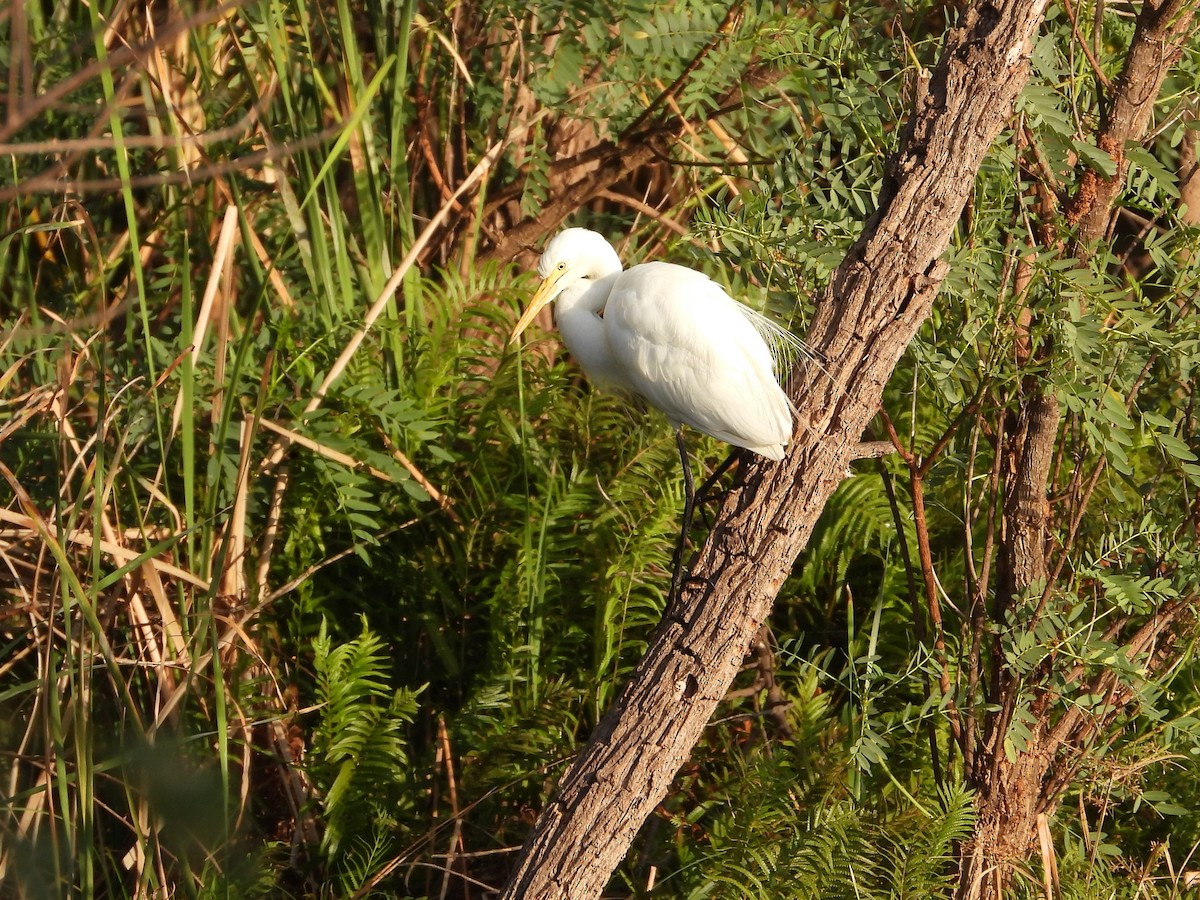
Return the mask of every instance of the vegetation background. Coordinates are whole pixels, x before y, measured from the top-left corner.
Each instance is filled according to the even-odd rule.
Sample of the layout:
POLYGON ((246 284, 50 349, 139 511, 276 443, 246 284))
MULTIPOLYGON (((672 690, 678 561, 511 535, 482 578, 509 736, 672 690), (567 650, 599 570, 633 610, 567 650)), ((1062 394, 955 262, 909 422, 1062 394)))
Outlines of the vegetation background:
MULTIPOLYGON (((516 352, 505 344, 538 248, 565 221, 609 233, 627 262, 662 257, 699 267, 801 334, 807 305, 870 217, 889 153, 957 7, 935 3, 544 3, 476 2, 148 4, 115 2, 12 4, 3 12, 0 221, 0 674, 0 889, 10 896, 485 896, 497 889, 565 763, 618 692, 662 612, 683 492, 670 428, 626 401, 591 392, 551 338, 516 352)), ((834 496, 723 709, 610 884, 609 896, 962 897, 963 848, 976 848, 1002 765, 1036 758, 1037 831, 1016 835, 1028 855, 998 854, 1008 894, 1019 897, 1178 897, 1193 890, 1200 829, 1200 693, 1193 650, 1200 506, 1195 372, 1200 359, 1196 47, 1189 3, 1054 3, 1033 52, 1034 73, 962 216, 937 310, 895 373, 874 435, 897 452, 859 462, 834 496), (1042 514, 1048 521, 1041 579, 1013 585, 1011 497, 1022 482, 1030 396, 1058 403, 1042 514), (1154 13, 1182 27, 1144 129, 1115 145, 1104 140, 1141 26, 1154 13), (1071 200, 1107 178, 1120 180, 1097 241, 1080 246, 1071 200)), ((715 465, 725 448, 693 435, 697 465, 715 465)))

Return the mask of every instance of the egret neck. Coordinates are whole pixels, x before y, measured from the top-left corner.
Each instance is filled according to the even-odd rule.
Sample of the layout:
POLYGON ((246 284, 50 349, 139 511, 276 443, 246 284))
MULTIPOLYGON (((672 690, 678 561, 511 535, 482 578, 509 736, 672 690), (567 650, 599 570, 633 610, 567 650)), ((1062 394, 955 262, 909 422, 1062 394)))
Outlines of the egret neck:
POLYGON ((623 380, 614 365, 614 356, 609 344, 601 315, 613 286, 622 271, 618 262, 615 269, 599 275, 586 276, 565 287, 556 300, 556 326, 568 350, 593 381, 606 388, 623 387, 623 380))

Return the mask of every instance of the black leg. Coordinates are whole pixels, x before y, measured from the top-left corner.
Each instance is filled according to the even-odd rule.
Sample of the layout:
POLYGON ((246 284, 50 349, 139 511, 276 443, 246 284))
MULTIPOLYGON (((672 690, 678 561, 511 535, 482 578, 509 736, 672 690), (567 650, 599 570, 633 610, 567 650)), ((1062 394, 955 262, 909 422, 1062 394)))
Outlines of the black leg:
POLYGON ((694 482, 686 447, 681 430, 676 430, 676 441, 683 470, 685 489, 685 506, 682 526, 673 557, 672 579, 668 602, 668 609, 672 606, 677 598, 682 581, 683 558, 688 535, 694 514, 696 497, 694 482))

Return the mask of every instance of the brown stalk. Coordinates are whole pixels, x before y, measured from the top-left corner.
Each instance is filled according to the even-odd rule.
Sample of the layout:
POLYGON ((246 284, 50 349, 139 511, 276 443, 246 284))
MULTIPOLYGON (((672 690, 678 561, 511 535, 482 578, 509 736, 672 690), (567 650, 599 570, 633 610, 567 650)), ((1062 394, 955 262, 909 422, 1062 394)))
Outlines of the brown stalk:
MULTIPOLYGON (((1104 73, 1095 53, 1092 48, 1081 36, 1076 15, 1070 0, 1063 0, 1063 5, 1071 24, 1073 36, 1077 44, 1083 51, 1099 83, 1106 89, 1111 88, 1111 82, 1104 73)), ((1095 37, 1099 38, 1099 28, 1095 37)))
POLYGON ((887 413, 881 407, 879 415, 896 451, 908 466, 910 474, 910 488, 913 504, 914 529, 917 539, 918 560, 925 592, 926 606, 933 629, 933 655, 940 668, 939 687, 942 696, 947 698, 952 735, 959 742, 962 738, 962 724, 953 700, 946 649, 944 624, 941 609, 936 575, 933 564, 925 506, 923 482, 927 472, 956 429, 957 423, 953 424, 935 446, 928 457, 921 459, 904 446, 887 413))

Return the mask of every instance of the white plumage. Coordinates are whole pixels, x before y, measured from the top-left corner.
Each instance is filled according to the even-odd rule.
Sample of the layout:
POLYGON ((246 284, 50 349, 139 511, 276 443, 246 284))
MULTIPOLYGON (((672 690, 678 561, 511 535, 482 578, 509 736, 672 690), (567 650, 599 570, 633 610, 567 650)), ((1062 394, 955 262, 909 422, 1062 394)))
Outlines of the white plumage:
POLYGON ((547 302, 557 301, 556 322, 565 344, 590 379, 599 386, 635 393, 665 413, 676 430, 684 423, 704 433, 778 461, 792 433, 793 408, 777 380, 777 351, 797 341, 790 334, 736 301, 704 274, 678 265, 659 262, 644 263, 624 270, 613 247, 599 233, 572 227, 556 235, 545 248, 538 267, 543 281, 511 335, 514 341, 547 302))

